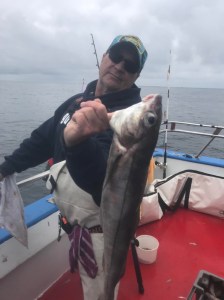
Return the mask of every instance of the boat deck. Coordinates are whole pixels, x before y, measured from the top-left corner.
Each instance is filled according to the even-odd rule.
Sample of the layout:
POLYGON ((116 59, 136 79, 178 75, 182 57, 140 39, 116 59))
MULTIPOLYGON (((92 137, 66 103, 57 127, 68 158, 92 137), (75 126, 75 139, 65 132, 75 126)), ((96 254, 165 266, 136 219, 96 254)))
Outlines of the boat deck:
MULTIPOLYGON (((200 270, 205 270, 220 277, 224 277, 224 241, 223 237, 224 225, 224 220, 200 213, 183 209, 180 209, 173 213, 168 213, 160 220, 142 226, 137 229, 137 235, 146 234, 155 236, 160 242, 157 259, 155 263, 148 265, 144 264, 140 264, 144 288, 144 294, 139 294, 131 251, 129 251, 125 276, 122 278, 119 291, 118 300, 163 300, 186 299, 195 281, 200 270)), ((59 281, 48 290, 39 300, 83 300, 80 280, 77 274, 71 274, 68 272, 61 277, 59 281)))

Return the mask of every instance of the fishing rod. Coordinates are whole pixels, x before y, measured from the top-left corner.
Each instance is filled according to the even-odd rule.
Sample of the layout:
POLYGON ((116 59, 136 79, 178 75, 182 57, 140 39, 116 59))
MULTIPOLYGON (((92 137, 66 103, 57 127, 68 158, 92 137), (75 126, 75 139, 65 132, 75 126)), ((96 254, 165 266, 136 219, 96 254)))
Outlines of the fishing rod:
POLYGON ((167 177, 166 176, 167 160, 167 147, 168 129, 168 125, 169 111, 169 107, 170 93, 169 80, 171 68, 171 49, 170 51, 170 61, 167 74, 167 100, 166 117, 165 123, 166 125, 165 137, 164 146, 164 153, 163 170, 163 178, 167 177))
POLYGON ((99 63, 96 49, 94 39, 93 34, 91 34, 92 42, 92 44, 94 48, 94 53, 93 54, 95 55, 97 64, 96 65, 98 68, 99 70, 99 63))

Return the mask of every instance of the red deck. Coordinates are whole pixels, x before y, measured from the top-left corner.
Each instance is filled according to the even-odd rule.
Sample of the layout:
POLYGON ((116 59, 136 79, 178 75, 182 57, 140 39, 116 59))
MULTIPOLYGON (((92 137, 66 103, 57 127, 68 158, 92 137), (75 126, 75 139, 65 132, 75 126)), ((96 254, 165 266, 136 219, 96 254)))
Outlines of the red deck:
MULTIPOLYGON (((197 276, 200 270, 204 270, 216 274, 217 276, 224 277, 224 241, 223 237, 224 227, 224 220, 200 213, 179 209, 177 212, 165 215, 161 220, 139 227, 137 231, 137 235, 144 234, 149 234, 154 236, 159 240, 160 244, 158 252, 157 261, 150 265, 140 265, 143 279, 143 283, 145 291, 143 295, 138 293, 138 289, 131 252, 129 252, 126 271, 120 286, 118 300, 163 300, 186 299, 197 276)), ((49 290, 41 297, 41 300, 83 300, 80 280, 77 274, 73 274, 67 273, 49 290)))

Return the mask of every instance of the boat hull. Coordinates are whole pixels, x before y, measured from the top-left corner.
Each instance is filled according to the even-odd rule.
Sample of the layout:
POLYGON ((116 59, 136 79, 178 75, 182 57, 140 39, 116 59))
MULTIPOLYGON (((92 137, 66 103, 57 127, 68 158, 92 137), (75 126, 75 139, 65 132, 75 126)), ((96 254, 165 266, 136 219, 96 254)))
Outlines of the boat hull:
MULTIPOLYGON (((141 226, 137 229, 137 234, 148 234, 153 235, 160 241, 157 263, 150 265, 141 265, 141 269, 145 291, 144 295, 139 295, 131 254, 129 250, 126 274, 121 283, 118 300, 133 299, 179 299, 187 299, 182 297, 186 297, 200 269, 204 269, 221 277, 224 276, 223 270, 224 261, 223 257, 224 249, 224 244, 221 238, 224 227, 224 220, 200 213, 187 210, 179 209, 174 213, 165 214, 160 220, 141 226)), ((25 207, 25 217, 28 228, 28 238, 29 250, 24 247, 4 230, 0 230, 0 288, 1 300, 31 300, 41 298, 41 300, 62 299, 57 297, 63 292, 66 300, 73 299, 79 300, 83 299, 80 281, 76 274, 71 276, 67 273, 69 268, 68 259, 69 242, 65 234, 59 243, 57 242, 58 228, 58 216, 57 207, 49 201, 50 195, 25 207), (53 284, 59 280, 60 288, 53 284), (50 291, 46 291, 51 287, 50 291)), ((224 160, 220 159, 201 157, 197 159, 182 153, 167 151, 167 162, 166 177, 184 170, 195 170, 224 177, 224 160)), ((164 171, 162 167, 164 151, 157 148, 153 155, 157 165, 154 177, 162 180, 164 171)))

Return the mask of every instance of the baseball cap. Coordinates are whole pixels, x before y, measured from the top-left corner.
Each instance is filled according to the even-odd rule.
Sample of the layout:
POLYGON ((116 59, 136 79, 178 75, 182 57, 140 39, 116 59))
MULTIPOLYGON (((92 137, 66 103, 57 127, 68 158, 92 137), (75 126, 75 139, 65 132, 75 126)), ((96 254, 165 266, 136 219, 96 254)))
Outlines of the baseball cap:
POLYGON ((139 72, 143 69, 145 62, 147 58, 148 54, 142 42, 137 36, 129 35, 120 35, 116 37, 115 37, 108 49, 108 52, 111 48, 116 47, 118 48, 123 46, 124 45, 129 45, 135 50, 138 57, 139 68, 139 72))

